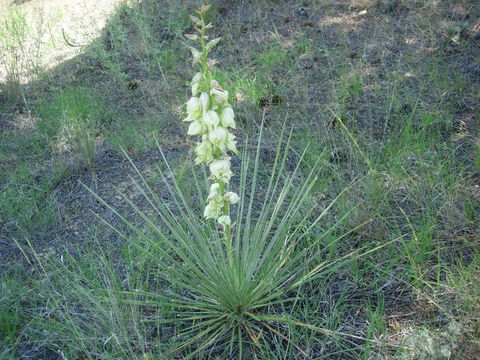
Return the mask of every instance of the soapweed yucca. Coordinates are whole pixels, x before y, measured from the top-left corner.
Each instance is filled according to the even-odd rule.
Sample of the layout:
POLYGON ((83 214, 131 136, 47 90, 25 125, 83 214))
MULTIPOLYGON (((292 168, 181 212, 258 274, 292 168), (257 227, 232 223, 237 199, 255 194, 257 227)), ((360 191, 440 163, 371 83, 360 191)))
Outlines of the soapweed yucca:
MULTIPOLYGON (((187 105, 189 128, 189 134, 201 136, 202 142, 197 143, 196 162, 209 164, 210 177, 204 172, 200 175, 193 169, 191 177, 196 194, 192 194, 180 186, 165 157, 163 170, 159 167, 159 173, 169 194, 167 203, 159 197, 132 162, 140 180, 134 180, 138 188, 154 211, 155 216, 140 209, 125 195, 125 201, 129 203, 143 221, 142 227, 133 224, 105 202, 108 207, 124 221, 131 231, 128 235, 116 230, 156 264, 161 275, 154 290, 145 289, 122 292, 126 300, 147 307, 156 307, 155 316, 146 317, 145 321, 169 324, 175 327, 181 344, 172 351, 183 351, 191 356, 213 345, 220 345, 221 351, 242 356, 246 343, 263 348, 269 345, 269 334, 289 340, 275 324, 282 323, 303 327, 328 335, 335 335, 332 331, 302 323, 291 317, 276 314, 273 309, 286 306, 297 299, 295 290, 343 264, 352 254, 326 265, 318 258, 317 244, 325 236, 330 236, 342 219, 321 234, 316 233, 316 242, 306 240, 335 203, 336 199, 320 212, 312 198, 320 164, 318 160, 305 174, 302 155, 297 155, 296 165, 291 163, 292 153, 290 137, 283 126, 279 133, 272 163, 268 166, 261 162, 263 125, 253 150, 245 141, 242 151, 237 194, 228 191, 227 187, 233 174, 226 151, 238 152, 233 139, 227 128, 234 128, 233 110, 228 110, 223 119, 222 111, 230 108, 227 93, 210 77, 205 50, 207 45, 202 43, 203 51, 193 50, 194 62, 204 67, 191 83, 193 96, 200 95, 187 105), (228 166, 221 166, 221 171, 210 165, 218 161, 228 161, 228 166), (236 204, 235 218, 230 217, 230 204, 236 204), (222 127, 220 137, 215 129, 222 127), (205 197, 208 188, 211 194, 205 197)), ((203 7, 193 19, 201 37, 211 25, 203 22, 207 7, 203 7)), ((191 39, 198 40, 197 35, 188 35, 191 39)))
MULTIPOLYGON (((292 170, 289 160, 291 154, 289 140, 278 142, 273 163, 267 170, 261 160, 262 129, 254 153, 246 143, 243 148, 240 174, 238 211, 232 229, 230 254, 227 250, 222 225, 198 216, 202 206, 206 203, 205 192, 209 185, 208 177, 193 175, 195 196, 180 187, 166 159, 163 160, 167 170, 157 169, 168 192, 169 205, 160 198, 137 169, 136 185, 161 221, 154 221, 152 215, 140 209, 125 196, 125 200, 143 220, 142 228, 134 225, 113 208, 104 203, 127 224, 134 236, 115 230, 157 264, 162 275, 158 282, 163 284, 163 290, 157 291, 140 290, 123 292, 127 301, 159 309, 161 316, 145 320, 176 325, 183 343, 176 350, 195 348, 195 353, 213 344, 223 343, 226 347, 222 351, 241 352, 246 340, 261 347, 268 337, 258 335, 274 331, 272 323, 285 323, 303 326, 325 334, 334 333, 298 322, 294 319, 269 313, 273 306, 295 301, 297 288, 342 265, 343 258, 333 264, 323 264, 315 249, 317 242, 305 241, 307 237, 334 204, 335 199, 319 214, 316 204, 312 204, 312 190, 317 179, 319 163, 315 164, 306 175, 301 173, 302 155, 292 170), (264 178, 265 170, 269 171, 266 186, 260 186, 259 180, 264 178)), ((318 241, 329 235, 329 230, 317 236, 318 241)))

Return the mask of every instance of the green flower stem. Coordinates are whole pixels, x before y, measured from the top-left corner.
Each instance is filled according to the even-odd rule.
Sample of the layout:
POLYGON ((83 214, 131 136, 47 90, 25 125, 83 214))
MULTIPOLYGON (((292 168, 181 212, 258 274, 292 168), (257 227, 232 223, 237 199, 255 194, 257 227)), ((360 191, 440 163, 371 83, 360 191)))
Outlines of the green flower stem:
MULTIPOLYGON (((229 260, 232 265, 232 263, 233 259, 232 254, 233 251, 232 246, 231 225, 227 225, 224 227, 225 243, 227 253, 227 257, 229 260)), ((228 186, 222 181, 220 180, 218 181, 219 185, 219 190, 221 194, 225 194, 227 190, 226 187, 228 186)), ((230 204, 226 201, 223 208, 223 215, 229 216, 230 214, 230 204)))
POLYGON ((202 57, 201 61, 202 63, 203 73, 205 77, 206 80, 210 80, 208 78, 209 72, 207 60, 207 51, 205 37, 206 32, 206 28, 204 16, 203 14, 200 14, 200 18, 203 23, 202 28, 201 26, 200 32, 201 36, 200 37, 200 41, 202 49, 202 57))

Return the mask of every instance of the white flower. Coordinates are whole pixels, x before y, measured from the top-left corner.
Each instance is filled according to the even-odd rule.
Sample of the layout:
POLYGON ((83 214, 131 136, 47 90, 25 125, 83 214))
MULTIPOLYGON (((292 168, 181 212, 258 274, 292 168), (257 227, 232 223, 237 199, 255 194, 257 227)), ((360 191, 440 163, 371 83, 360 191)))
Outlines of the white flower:
POLYGON ((210 110, 206 112, 203 118, 204 123, 208 125, 213 128, 215 127, 219 124, 220 120, 218 115, 215 111, 211 110, 210 110))
POLYGON ((209 201, 217 197, 218 197, 219 193, 220 184, 216 183, 213 183, 210 187, 210 191, 207 200, 209 200, 209 201))
POLYGON ((221 209, 214 203, 211 203, 207 204, 204 210, 204 216, 206 219, 215 218, 215 219, 219 217, 221 209))
POLYGON ((220 120, 223 126, 227 128, 228 127, 234 128, 235 130, 234 112, 232 108, 230 107, 225 107, 221 112, 220 116, 220 120))
POLYGON ((224 90, 220 88, 214 88, 210 91, 210 95, 212 95, 213 101, 216 104, 220 105, 225 104, 228 100, 228 91, 224 90))
POLYGON ((195 160, 196 164, 199 164, 203 162, 208 163, 213 160, 212 147, 211 143, 207 140, 203 140, 202 142, 197 144, 197 146, 195 150, 195 153, 197 156, 195 160))
POLYGON ((203 92, 200 96, 200 99, 201 107, 204 113, 207 111, 209 102, 209 95, 207 93, 203 92))
POLYGON ((223 128, 219 126, 209 132, 208 137, 211 143, 219 147, 223 150, 225 149, 225 144, 228 138, 228 132, 223 128))
POLYGON ((191 97, 187 103, 187 112, 191 113, 192 112, 198 111, 198 109, 201 109, 201 105, 200 100, 198 97, 191 97))
POLYGON ((220 225, 227 226, 231 225, 231 218, 227 215, 223 215, 218 218, 218 222, 220 225))
POLYGON ((203 126, 200 122, 196 121, 195 121, 190 124, 190 125, 187 132, 188 135, 201 135, 203 132, 203 126))
POLYGON ((197 97, 192 97, 187 103, 187 118, 183 120, 186 121, 191 121, 197 119, 201 116, 202 112, 201 103, 199 98, 197 97))
POLYGON ((224 183, 228 183, 233 174, 231 170, 230 169, 230 162, 229 158, 223 158, 225 159, 216 160, 212 161, 209 166, 210 170, 211 173, 213 178, 216 179, 223 181, 224 183))
POLYGON ((225 201, 231 204, 235 204, 239 201, 239 197, 236 193, 232 192, 227 192, 223 197, 224 201, 225 201))

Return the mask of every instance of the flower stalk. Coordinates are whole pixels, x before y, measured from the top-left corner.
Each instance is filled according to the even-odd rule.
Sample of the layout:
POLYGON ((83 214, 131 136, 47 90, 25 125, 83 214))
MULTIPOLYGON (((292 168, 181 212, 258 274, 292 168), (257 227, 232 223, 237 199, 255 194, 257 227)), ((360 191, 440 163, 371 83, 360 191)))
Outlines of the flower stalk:
POLYGON ((236 193, 229 191, 229 185, 232 175, 229 152, 238 153, 236 146, 235 136, 229 129, 235 129, 234 112, 228 101, 228 94, 212 76, 212 68, 216 64, 216 60, 208 58, 208 54, 220 40, 219 38, 208 41, 207 30, 213 26, 205 23, 205 16, 210 6, 202 6, 197 12, 198 16, 191 16, 197 34, 187 34, 186 37, 200 44, 200 51, 195 47, 190 47, 193 58, 193 66, 199 65, 200 72, 196 73, 191 82, 192 90, 192 96, 186 105, 187 115, 184 121, 189 122, 188 135, 196 136, 201 140, 196 143, 195 152, 196 156, 195 160, 196 164, 204 163, 209 166, 210 178, 212 182, 203 216, 207 219, 214 219, 223 227, 227 255, 231 260, 232 252, 232 246, 230 206, 238 202, 240 198, 236 193))

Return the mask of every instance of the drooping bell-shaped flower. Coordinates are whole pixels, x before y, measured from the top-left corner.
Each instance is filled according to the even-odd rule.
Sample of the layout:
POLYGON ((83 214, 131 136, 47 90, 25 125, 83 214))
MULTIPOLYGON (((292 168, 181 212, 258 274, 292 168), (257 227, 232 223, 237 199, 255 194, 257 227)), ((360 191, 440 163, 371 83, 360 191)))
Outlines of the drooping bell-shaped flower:
POLYGON ((222 125, 226 128, 230 127, 235 129, 236 125, 235 125, 233 108, 229 107, 226 107, 221 111, 220 116, 220 120, 222 125))
POLYGON ((218 105, 222 105, 227 103, 228 99, 228 91, 224 90, 220 88, 213 88, 210 92, 211 97, 212 95, 212 100, 214 104, 218 105))
POLYGON ((228 132, 222 127, 219 126, 209 132, 208 137, 211 143, 217 146, 224 151, 226 148, 226 144, 228 137, 228 132))
POLYGON ((214 218, 212 219, 217 219, 221 214, 221 208, 218 207, 215 202, 212 202, 207 204, 204 210, 204 217, 207 219, 214 218))
POLYGON ((187 132, 188 135, 193 135, 191 136, 198 135, 202 135, 204 131, 204 126, 198 121, 193 121, 190 125, 187 132))
POLYGON ((239 201, 239 197, 236 193, 232 192, 227 192, 223 197, 224 201, 225 201, 231 204, 235 204, 239 201))
POLYGON ((207 163, 207 164, 213 160, 213 150, 212 145, 208 140, 207 138, 200 143, 198 143, 195 149, 195 153, 197 157, 196 156, 195 163, 198 164, 203 163, 207 163))
POLYGON ((231 225, 231 220, 230 216, 226 215, 223 215, 219 217, 217 221, 218 221, 219 224, 225 227, 231 225))
POLYGON ((212 178, 220 180, 224 182, 224 183, 228 183, 233 174, 230 168, 230 162, 229 158, 222 158, 224 159, 214 160, 212 161, 209 166, 212 178))
POLYGON ((218 197, 219 193, 220 185, 217 183, 213 183, 210 187, 210 191, 207 200, 211 200, 217 197, 218 197))
POLYGON ((218 116, 217 112, 213 110, 210 110, 206 112, 203 118, 204 123, 210 127, 210 128, 214 128, 218 126, 220 122, 219 116, 218 116))
POLYGON ((197 97, 194 96, 190 98, 190 99, 187 103, 187 118, 183 120, 186 121, 190 121, 195 120, 201 117, 202 113, 201 100, 197 97))

